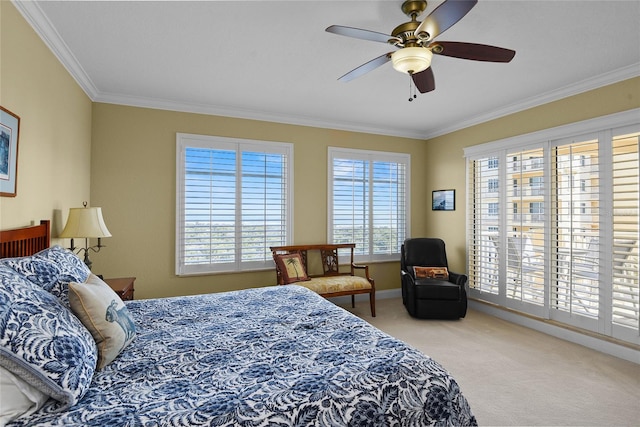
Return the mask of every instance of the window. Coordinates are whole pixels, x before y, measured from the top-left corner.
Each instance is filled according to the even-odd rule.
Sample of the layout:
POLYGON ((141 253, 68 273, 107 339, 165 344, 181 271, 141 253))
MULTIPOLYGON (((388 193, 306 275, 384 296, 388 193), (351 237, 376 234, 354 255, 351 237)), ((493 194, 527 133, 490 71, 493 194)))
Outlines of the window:
POLYGON ((542 169, 544 165, 542 157, 530 157, 529 161, 530 167, 533 170, 538 169, 542 169))
POLYGON ((488 159, 488 169, 497 169, 499 164, 498 159, 497 157, 493 157, 488 159))
POLYGON ((329 148, 328 240, 333 243, 355 243, 358 260, 374 261, 379 260, 398 260, 402 243, 409 234, 409 180, 410 155, 403 154, 329 148))
POLYGON ((488 180, 488 191, 491 192, 497 192, 498 190, 498 185, 499 181, 497 178, 493 178, 488 180))
POLYGON ((586 192, 587 190, 587 181, 585 179, 581 179, 580 182, 580 188, 581 192, 586 192))
POLYGON ((468 271, 471 296, 509 308, 640 345, 640 300, 638 261, 640 222, 639 217, 640 127, 637 110, 472 147, 466 148, 468 187, 468 271), (527 182, 529 187, 516 191, 492 193, 481 183, 488 179, 486 167, 488 160, 497 157, 507 164, 490 173, 515 184, 527 182), (509 205, 512 209, 496 209, 509 205))
POLYGON ((288 244, 290 240, 291 208, 292 144, 287 144, 184 134, 177 135, 176 220, 176 275, 200 274, 224 271, 240 271, 273 267, 270 246, 288 244))
POLYGON ((529 187, 532 196, 540 196, 544 194, 543 190, 544 190, 543 176, 535 176, 529 178, 529 187))
POLYGON ((541 202, 530 202, 529 205, 529 212, 531 215, 531 220, 534 222, 540 222, 544 221, 544 204, 541 202))

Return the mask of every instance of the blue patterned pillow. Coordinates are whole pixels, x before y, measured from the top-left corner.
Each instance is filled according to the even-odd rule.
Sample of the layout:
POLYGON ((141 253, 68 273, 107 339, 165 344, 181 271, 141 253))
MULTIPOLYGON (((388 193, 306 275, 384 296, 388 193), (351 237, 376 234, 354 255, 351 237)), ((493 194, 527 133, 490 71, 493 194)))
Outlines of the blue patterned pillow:
POLYGON ((0 265, 0 365, 47 395, 60 402, 59 406, 64 408, 72 406, 80 400, 90 385, 97 361, 97 348, 91 335, 78 319, 52 295, 7 267, 0 265))
POLYGON ((91 272, 81 259, 70 250, 57 246, 52 246, 32 256, 16 258, 8 258, 0 260, 0 265, 5 265, 16 271, 31 281, 54 295, 67 307, 69 307, 68 294, 68 283, 73 282, 83 283, 86 280, 91 272))

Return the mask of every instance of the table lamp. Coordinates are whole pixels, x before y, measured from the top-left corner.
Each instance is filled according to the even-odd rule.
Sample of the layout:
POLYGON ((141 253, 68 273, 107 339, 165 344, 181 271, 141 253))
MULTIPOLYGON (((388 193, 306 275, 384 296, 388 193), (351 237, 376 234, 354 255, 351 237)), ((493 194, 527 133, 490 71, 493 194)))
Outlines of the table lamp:
POLYGON ((112 237, 105 224, 100 207, 87 207, 87 202, 83 202, 83 208, 70 208, 69 214, 65 228, 59 236, 61 238, 71 238, 71 246, 69 249, 79 254, 84 250, 84 262, 90 270, 92 263, 89 257, 89 251, 99 252, 104 245, 101 244, 101 238, 106 237, 112 237), (75 248, 74 243, 74 238, 85 238, 85 243, 84 247, 75 248), (96 246, 89 246, 89 238, 97 238, 98 242, 96 246))

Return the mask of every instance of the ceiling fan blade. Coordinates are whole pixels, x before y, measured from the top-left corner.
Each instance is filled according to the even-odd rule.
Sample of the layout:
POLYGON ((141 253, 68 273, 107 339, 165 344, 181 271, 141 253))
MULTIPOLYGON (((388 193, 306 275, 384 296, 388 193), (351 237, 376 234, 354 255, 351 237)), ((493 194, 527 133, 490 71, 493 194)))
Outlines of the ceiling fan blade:
POLYGON ((426 40, 432 40, 452 26, 466 15, 476 4, 478 0, 446 0, 441 4, 430 14, 422 22, 413 32, 420 38, 426 40), (425 33, 429 36, 421 36, 420 33, 425 33))
POLYGON ((413 74, 412 75, 413 80, 416 87, 420 93, 424 93, 432 91, 435 89, 435 83, 434 76, 431 66, 423 71, 413 74))
POLYGON ((506 63, 511 61, 515 55, 515 51, 509 49, 481 44, 458 42, 435 42, 429 46, 434 54, 437 54, 452 57, 479 61, 496 62, 506 63))
POLYGON ((352 70, 339 78, 337 79, 340 81, 346 82, 350 81, 367 73, 383 65, 389 61, 391 56, 391 51, 378 57, 352 70))
POLYGON ((396 38, 390 35, 385 34, 368 30, 361 29, 350 27, 335 25, 330 25, 325 31, 335 34, 372 41, 387 43, 391 40, 395 40, 396 38))

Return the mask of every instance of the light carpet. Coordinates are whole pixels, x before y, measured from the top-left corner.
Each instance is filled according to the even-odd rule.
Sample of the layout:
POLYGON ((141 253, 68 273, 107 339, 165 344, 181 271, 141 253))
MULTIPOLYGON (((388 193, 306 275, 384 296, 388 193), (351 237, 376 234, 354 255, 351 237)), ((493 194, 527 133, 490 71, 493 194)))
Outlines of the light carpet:
POLYGON ((381 299, 376 302, 377 317, 371 318, 368 303, 358 302, 355 309, 346 304, 342 306, 385 332, 407 343, 439 362, 454 375, 481 426, 640 426, 640 365, 627 361, 508 322, 471 309, 465 318, 457 321, 411 319, 399 298, 381 299))

